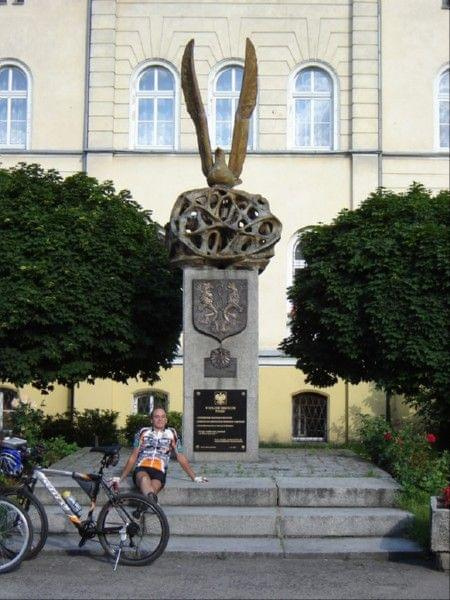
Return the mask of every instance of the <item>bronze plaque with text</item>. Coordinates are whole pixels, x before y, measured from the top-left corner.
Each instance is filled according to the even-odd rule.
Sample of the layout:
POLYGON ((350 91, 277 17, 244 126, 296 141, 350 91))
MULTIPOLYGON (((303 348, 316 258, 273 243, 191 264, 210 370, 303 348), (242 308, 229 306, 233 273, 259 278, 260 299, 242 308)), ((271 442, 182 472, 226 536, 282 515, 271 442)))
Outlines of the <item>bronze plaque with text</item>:
POLYGON ((194 390, 194 452, 246 452, 247 390, 194 390))

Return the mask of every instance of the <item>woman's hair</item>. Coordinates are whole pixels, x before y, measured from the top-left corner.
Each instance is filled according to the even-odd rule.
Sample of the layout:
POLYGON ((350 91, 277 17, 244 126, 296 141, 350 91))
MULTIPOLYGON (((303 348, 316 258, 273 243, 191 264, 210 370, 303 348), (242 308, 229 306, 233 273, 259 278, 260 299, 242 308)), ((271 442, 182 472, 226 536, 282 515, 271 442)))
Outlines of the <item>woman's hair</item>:
POLYGON ((159 409, 163 410, 166 416, 167 416, 167 414, 164 408, 165 407, 159 406, 155 406, 150 413, 150 419, 153 419, 154 412, 159 409))

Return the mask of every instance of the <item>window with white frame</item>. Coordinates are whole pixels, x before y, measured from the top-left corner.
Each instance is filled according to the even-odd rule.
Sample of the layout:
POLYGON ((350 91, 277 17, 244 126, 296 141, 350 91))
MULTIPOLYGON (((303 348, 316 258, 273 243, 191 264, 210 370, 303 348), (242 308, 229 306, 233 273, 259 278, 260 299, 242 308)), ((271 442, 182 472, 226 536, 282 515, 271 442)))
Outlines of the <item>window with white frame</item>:
MULTIPOLYGON (((243 67, 236 65, 226 67, 218 72, 213 84, 212 99, 213 129, 213 133, 214 145, 226 149, 231 148, 232 139, 235 115, 239 100, 243 77, 243 67)), ((254 148, 254 128, 255 112, 254 110, 250 124, 247 148, 250 149, 254 148)))
POLYGON ((13 65, 4 65, 0 67, 0 147, 25 148, 27 144, 28 108, 28 79, 26 74, 20 67, 13 65))
POLYGON ((150 414, 154 408, 163 408, 166 412, 168 409, 168 394, 159 390, 154 390, 150 389, 135 394, 133 398, 133 407, 135 413, 144 414, 150 414))
POLYGON ((330 75, 326 70, 315 66, 301 69, 294 79, 291 100, 291 110, 293 114, 293 134, 292 147, 300 149, 308 149, 331 150, 334 145, 334 98, 333 81, 330 75))
POLYGON ((176 92, 175 77, 169 69, 161 65, 153 65, 148 67, 140 73, 136 81, 135 98, 136 107, 135 128, 135 146, 140 147, 170 149, 175 147, 176 92))
POLYGON ((447 68, 440 74, 438 82, 437 99, 438 140, 438 145, 440 149, 449 149, 450 145, 450 69, 447 68))

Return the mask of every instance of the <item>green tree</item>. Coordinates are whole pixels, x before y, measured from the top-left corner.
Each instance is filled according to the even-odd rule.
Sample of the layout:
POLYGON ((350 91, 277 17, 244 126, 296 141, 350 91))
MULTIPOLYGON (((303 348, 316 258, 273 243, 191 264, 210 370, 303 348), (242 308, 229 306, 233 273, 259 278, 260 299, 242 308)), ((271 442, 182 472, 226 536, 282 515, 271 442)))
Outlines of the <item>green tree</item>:
POLYGON ((30 383, 45 391, 54 382, 70 385, 83 380, 93 381, 97 378, 109 378, 122 382, 139 375, 145 380, 154 381, 160 368, 169 366, 176 353, 181 326, 181 281, 179 273, 171 270, 159 227, 125 190, 116 193, 111 182, 100 183, 82 172, 64 179, 54 170, 45 171, 38 165, 21 164, 11 170, 0 169, 0 379, 19 385, 30 383))
POLYGON ((449 251, 450 192, 444 190, 433 197, 422 185, 414 183, 406 193, 396 193, 381 189, 374 193, 356 210, 341 212, 331 225, 315 226, 300 238, 307 266, 300 271, 288 293, 293 306, 290 335, 279 346, 284 352, 297 358, 297 367, 305 372, 308 382, 318 386, 333 385, 339 377, 354 384, 364 381, 373 381, 388 393, 405 394, 410 400, 414 396, 421 398, 423 408, 434 413, 440 424, 442 435, 450 420, 448 316, 450 260, 449 251))

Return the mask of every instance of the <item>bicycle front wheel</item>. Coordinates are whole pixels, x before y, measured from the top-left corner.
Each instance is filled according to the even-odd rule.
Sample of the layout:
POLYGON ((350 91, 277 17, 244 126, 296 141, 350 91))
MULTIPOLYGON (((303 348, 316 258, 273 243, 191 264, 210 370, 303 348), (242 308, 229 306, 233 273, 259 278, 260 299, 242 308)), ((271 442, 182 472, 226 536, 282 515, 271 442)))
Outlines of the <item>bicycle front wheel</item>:
POLYGON ((29 490, 25 487, 21 487, 16 489, 5 490, 4 495, 11 499, 22 508, 25 510, 30 518, 33 530, 33 539, 31 547, 25 559, 32 559, 36 557, 42 549, 47 539, 49 526, 46 512, 44 507, 38 498, 29 490))
POLYGON ((169 537, 169 527, 167 519, 161 508, 139 493, 124 493, 117 495, 115 500, 104 505, 98 517, 97 526, 99 540, 106 553, 115 558, 120 549, 120 563, 125 565, 138 566, 148 565, 159 557, 164 551, 167 545, 169 537))
POLYGON ((6 573, 18 567, 25 557, 31 546, 32 540, 32 526, 28 515, 18 506, 9 499, 0 496, 0 573, 6 573))

